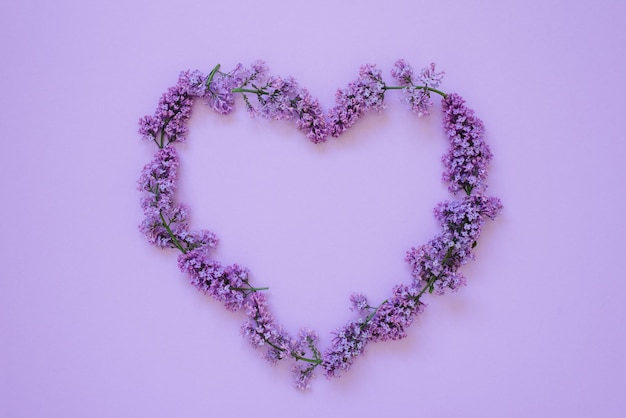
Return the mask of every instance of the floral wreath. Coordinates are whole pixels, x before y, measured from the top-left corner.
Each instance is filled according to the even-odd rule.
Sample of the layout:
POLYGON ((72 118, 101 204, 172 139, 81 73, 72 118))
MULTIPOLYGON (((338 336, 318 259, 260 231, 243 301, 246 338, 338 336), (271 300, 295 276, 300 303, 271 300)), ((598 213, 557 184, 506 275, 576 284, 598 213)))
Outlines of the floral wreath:
POLYGON ((139 132, 145 140, 156 143, 158 149, 152 161, 145 165, 138 182, 142 195, 141 204, 145 217, 139 228, 152 245, 179 249, 178 265, 195 287, 219 301, 230 311, 244 311, 247 318, 241 329, 243 335, 254 347, 263 349, 263 357, 273 364, 284 359, 291 359, 295 387, 306 390, 318 366, 327 378, 338 377, 350 368, 356 358, 363 354, 368 343, 404 338, 414 319, 426 306, 422 299, 425 293, 441 295, 450 290, 455 291, 467 281, 458 269, 472 258, 485 218, 494 218, 503 209, 499 198, 486 196, 487 165, 493 156, 483 138, 483 123, 457 94, 447 94, 437 89, 444 75, 431 64, 416 74, 404 60, 398 60, 390 72, 399 85, 387 85, 376 65, 361 65, 358 79, 336 92, 336 105, 326 113, 305 88, 300 87, 293 77, 270 76, 264 61, 256 61, 249 68, 239 64, 231 72, 223 72, 218 64, 207 76, 198 71, 182 71, 177 83, 162 95, 154 115, 141 118, 139 132), (324 350, 318 349, 318 337, 314 330, 304 328, 294 337, 279 325, 270 311, 266 288, 252 286, 250 270, 237 264, 225 266, 211 257, 211 249, 217 245, 218 238, 209 230, 190 230, 189 225, 189 207, 174 200, 180 159, 173 144, 185 141, 194 100, 200 99, 221 115, 234 111, 235 95, 241 95, 249 112, 254 116, 295 121, 296 127, 315 143, 324 142, 329 136, 338 137, 370 110, 383 111, 385 94, 390 90, 401 90, 403 99, 418 116, 428 115, 433 93, 442 96, 443 127, 451 146, 441 160, 445 168, 442 178, 455 199, 438 203, 433 214, 443 229, 424 245, 411 248, 404 259, 411 266, 411 282, 396 285, 387 299, 373 306, 362 293, 353 293, 350 298, 351 308, 358 316, 332 332, 331 346, 324 350))

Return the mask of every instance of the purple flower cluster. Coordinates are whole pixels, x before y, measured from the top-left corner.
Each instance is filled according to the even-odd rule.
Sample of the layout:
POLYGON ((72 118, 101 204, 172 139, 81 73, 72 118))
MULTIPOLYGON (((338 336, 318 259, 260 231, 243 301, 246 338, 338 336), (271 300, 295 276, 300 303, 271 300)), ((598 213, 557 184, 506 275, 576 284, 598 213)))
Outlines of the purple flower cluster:
POLYGON ((425 305, 419 301, 420 289, 415 284, 408 286, 402 285, 396 286, 393 290, 393 296, 389 299, 381 304, 368 324, 370 337, 372 342, 401 339, 406 337, 406 329, 412 324, 414 317, 422 312, 425 305))
POLYGON ((398 59, 394 64, 392 68, 391 73, 392 77, 396 79, 402 86, 408 86, 413 84, 413 69, 411 65, 407 63, 404 59, 398 59))
POLYGON ((204 91, 202 96, 207 104, 215 111, 221 114, 228 114, 234 111, 235 101, 234 96, 231 90, 239 86, 240 80, 238 76, 240 74, 242 67, 240 63, 230 74, 217 71, 213 73, 213 78, 204 91))
POLYGON ((418 85, 415 84, 413 77, 413 70, 411 66, 402 59, 395 63, 391 72, 393 77, 404 87, 403 92, 403 99, 417 115, 419 117, 429 114, 428 108, 432 106, 431 93, 430 89, 437 89, 443 78, 443 72, 437 72, 433 63, 421 70, 417 78, 418 85))
MULTIPOLYGON (((263 77, 267 73, 268 69, 263 61, 256 61, 248 68, 244 66, 240 63, 236 65, 234 69, 227 73, 219 71, 219 65, 212 71, 207 82, 208 86, 202 96, 207 104, 215 111, 221 114, 226 114, 230 113, 234 110, 235 102, 235 97, 233 90, 243 87, 263 77)), ((247 101, 250 110, 251 104, 247 101)))
POLYGON ((141 118, 139 122, 140 127, 139 132, 144 139, 154 141, 161 147, 164 145, 163 138, 159 136, 159 133, 167 138, 167 143, 185 141, 188 130, 187 126, 187 122, 191 114, 194 99, 203 95, 205 90, 204 81, 204 77, 199 71, 185 71, 180 74, 177 84, 166 91, 159 100, 158 106, 154 115, 141 118))
POLYGON ((370 110, 380 111, 384 109, 384 102, 385 84, 382 79, 382 72, 375 65, 367 64, 360 67, 359 76, 357 80, 350 83, 347 88, 338 90, 336 94, 336 106, 329 110, 330 134, 336 138, 356 123, 357 120, 366 112, 370 110))
POLYGON ((485 217, 494 218, 502 208, 499 198, 487 197, 477 194, 464 197, 463 201, 447 201, 439 204, 434 210, 435 216, 443 228, 441 233, 424 245, 414 248, 407 252, 406 261, 412 266, 412 274, 417 285, 423 281, 430 285, 430 291, 439 294, 444 294, 446 289, 456 290, 466 282, 463 275, 456 270, 473 257, 472 249, 476 245, 485 217))
POLYGON ((245 312, 248 319, 243 325, 241 329, 243 336, 248 338, 249 342, 255 347, 267 347, 264 353, 264 358, 272 364, 273 364, 294 352, 294 347, 296 343, 283 329, 275 320, 269 310, 267 298, 265 294, 256 292, 244 301, 245 312))
POLYGON ((370 342, 374 342, 400 339, 406 337, 406 330, 412 323, 415 316, 422 312, 425 305, 418 299, 421 295, 419 287, 415 283, 409 286, 401 285, 394 287, 392 297, 385 301, 377 308, 370 307, 364 295, 356 293, 350 296, 352 309, 364 315, 358 319, 349 321, 345 326, 336 330, 333 335, 331 348, 324 352, 321 365, 324 369, 327 378, 339 377, 341 373, 349 370, 356 358, 364 353, 366 345, 370 342), (372 312, 365 316, 370 311, 372 312))
POLYGON ((179 158, 175 149, 169 145, 158 150, 152 161, 144 166, 138 181, 138 188, 143 194, 140 202, 145 216, 144 220, 140 225, 140 230, 146 237, 151 244, 161 247, 174 247, 173 239, 167 228, 174 234, 185 232, 187 228, 188 209, 185 205, 175 204, 173 200, 173 196, 176 189, 176 183, 179 164, 179 158))
POLYGON ((173 205, 173 196, 176 189, 178 174, 178 170, 180 163, 179 157, 175 147, 167 146, 157 151, 151 162, 145 165, 138 181, 138 189, 143 192, 141 200, 141 206, 145 213, 156 213, 173 205))
POLYGON ((253 293, 244 303, 247 319, 241 329, 242 333, 255 348, 264 347, 263 357, 272 364, 276 364, 280 360, 289 357, 301 363, 292 364, 293 383, 296 388, 303 390, 310 388, 310 381, 314 376, 314 370, 322 362, 321 355, 316 346, 319 337, 313 330, 306 328, 301 329, 297 339, 290 336, 275 320, 270 312, 265 294, 259 293, 253 293))
POLYGON ((204 293, 223 303, 226 308, 231 311, 238 311, 243 305, 246 294, 246 287, 248 287, 248 278, 249 270, 236 264, 224 267, 219 262, 209 258, 208 249, 214 245, 208 245, 194 249, 185 253, 180 254, 178 258, 178 264, 181 271, 187 274, 190 280, 191 284, 204 293))
POLYGON ((314 372, 315 366, 311 365, 307 365, 302 363, 297 363, 292 366, 291 372, 294 378, 293 384, 296 389, 304 391, 310 389, 310 381, 314 376, 314 372))
POLYGON ((351 321, 334 332, 331 346, 328 350, 324 352, 322 365, 325 375, 329 378, 341 376, 341 373, 349 370, 357 357, 363 353, 370 338, 370 333, 368 332, 367 325, 363 319, 351 321))
POLYGON ((297 81, 292 77, 283 78, 279 76, 272 76, 267 81, 265 85, 262 89, 263 93, 258 95, 258 99, 259 105, 254 110, 254 114, 267 119, 284 120, 292 119, 295 115, 293 103, 300 92, 297 81))
POLYGON ((244 96, 248 109, 252 115, 257 115, 268 119, 283 120, 295 120, 297 128, 306 134, 307 138, 315 143, 324 142, 328 135, 328 127, 325 115, 317 99, 313 98, 308 90, 299 86, 296 80, 292 77, 285 78, 277 76, 266 77, 267 67, 261 62, 257 62, 249 72, 249 76, 243 82, 243 86, 250 85, 255 88, 258 104, 255 106, 251 104, 248 98, 244 96))
POLYGON ((366 296, 360 293, 353 293, 350 297, 350 301, 351 305, 350 309, 355 312, 362 313, 367 312, 371 308, 368 301, 366 296))
POLYGON ((312 97, 307 89, 302 88, 295 100, 295 108, 296 126, 300 131, 305 133, 308 139, 314 143, 320 143, 325 141, 329 133, 329 129, 325 114, 318 100, 312 97))
POLYGON ((292 358, 301 359, 307 356, 307 350, 314 363, 308 362, 294 364, 292 368, 292 373, 294 377, 293 383, 296 388, 302 390, 310 389, 310 381, 314 376, 314 371, 321 360, 321 356, 316 346, 318 340, 318 336, 316 332, 308 328, 304 328, 300 330, 299 337, 292 351, 292 358))
POLYGON ((465 100, 457 94, 451 94, 442 100, 442 106, 444 113, 444 130, 451 143, 449 151, 443 156, 442 160, 446 169, 443 174, 442 181, 450 183, 448 187, 451 192, 456 193, 460 190, 464 190, 468 195, 475 189, 482 192, 486 188, 487 166, 492 157, 491 151, 483 139, 484 129, 482 121, 475 115, 473 110, 465 106, 465 100))
POLYGON ((151 162, 144 166, 138 181, 138 188, 143 194, 140 201, 145 217, 139 227, 150 243, 159 247, 179 247, 176 245, 184 245, 187 249, 191 249, 206 245, 212 247, 216 245, 217 239, 213 233, 207 230, 189 231, 188 225, 189 209, 186 205, 175 203, 173 198, 176 188, 178 174, 179 158, 175 148, 171 146, 165 146, 158 150, 151 162))
POLYGON ((181 245, 178 238, 188 233, 188 228, 189 208, 183 204, 174 204, 156 212, 147 212, 145 218, 139 227, 140 230, 148 240, 150 244, 163 248, 168 247, 173 248, 177 248, 181 245))

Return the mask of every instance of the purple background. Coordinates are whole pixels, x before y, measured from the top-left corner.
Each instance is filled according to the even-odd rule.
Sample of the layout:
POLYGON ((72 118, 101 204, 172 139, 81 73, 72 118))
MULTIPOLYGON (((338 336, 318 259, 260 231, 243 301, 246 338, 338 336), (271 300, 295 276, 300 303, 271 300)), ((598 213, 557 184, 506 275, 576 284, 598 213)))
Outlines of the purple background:
MULTIPOLYGON (((623 256, 626 225, 624 122, 626 7, 622 1, 575 2, 561 1, 471 2, 362 1, 356 6, 325 0, 310 2, 171 1, 55 2, 9 0, 0 4, 0 125, 4 131, 0 156, 1 224, 0 263, 0 417, 394 416, 459 417, 621 417, 626 406, 626 347, 623 256), (388 74, 393 62, 402 56, 418 68, 432 61, 448 72, 441 88, 461 93, 487 125, 487 139, 494 153, 489 192, 502 198, 506 209, 496 222, 486 225, 475 261, 464 268, 470 284, 457 293, 427 300, 430 305, 402 341, 372 345, 341 380, 314 379, 312 391, 304 395, 291 387, 288 370, 268 367, 238 334, 243 316, 228 312, 193 289, 176 267, 176 252, 151 249, 136 228, 142 217, 134 182, 155 149, 136 135, 138 117, 153 112, 159 97, 184 68, 210 70, 218 62, 227 68, 263 57, 275 74, 293 75, 329 108, 336 90, 355 78, 360 63, 375 62, 388 74)), ((439 105, 429 118, 417 119, 390 94, 388 112, 367 117, 345 137, 315 148, 288 124, 249 119, 242 107, 229 119, 198 109, 183 154, 180 200, 192 205, 194 226, 213 229, 221 238, 219 259, 249 266, 258 285, 268 285, 275 315, 292 332, 305 325, 316 328, 327 343, 330 331, 350 318, 347 297, 358 289, 377 301, 387 296, 393 284, 409 279, 403 252, 428 240, 437 230, 431 207, 448 195, 439 180, 444 146, 439 105)))

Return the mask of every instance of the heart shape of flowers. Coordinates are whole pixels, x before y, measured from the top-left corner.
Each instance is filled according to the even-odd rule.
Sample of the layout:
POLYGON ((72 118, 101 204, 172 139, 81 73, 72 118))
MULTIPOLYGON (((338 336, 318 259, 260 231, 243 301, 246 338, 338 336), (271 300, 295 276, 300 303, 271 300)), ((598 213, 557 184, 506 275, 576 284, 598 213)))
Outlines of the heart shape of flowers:
POLYGON ((195 287, 223 303, 227 310, 245 312, 246 319, 241 332, 254 347, 263 349, 263 355, 271 364, 287 358, 293 361, 294 386, 306 390, 318 366, 328 378, 337 377, 350 368, 354 360, 363 353, 368 343, 403 338, 414 319, 426 307, 421 298, 427 293, 440 295, 449 290, 455 291, 467 281, 458 268, 471 259, 485 219, 494 219, 502 208, 500 199, 486 196, 487 165, 493 156, 483 138, 483 123, 457 94, 447 94, 437 89, 444 75, 431 64, 416 74, 404 60, 398 60, 390 73, 399 85, 388 85, 383 81, 382 72, 374 65, 362 65, 358 79, 336 93, 336 105, 326 113, 315 99, 291 77, 271 76, 263 61, 257 61, 247 68, 240 64, 229 72, 222 72, 218 64, 207 76, 198 71, 182 71, 177 83, 163 94, 154 115, 141 117, 139 132, 144 139, 156 144, 159 150, 141 173, 138 189, 142 192, 141 204, 145 217, 139 228, 150 243, 158 247, 179 249, 178 265, 195 287), (236 95, 241 95, 249 113, 266 118, 291 120, 314 143, 322 143, 330 136, 339 137, 369 111, 383 111, 386 92, 400 89, 404 100, 418 116, 428 115, 433 93, 442 96, 443 127, 451 146, 442 159, 445 170, 442 178, 455 199, 438 203, 433 214, 443 229, 425 244, 409 249, 405 258, 411 268, 411 281, 394 286, 389 297, 381 303, 372 305, 362 293, 351 294, 350 301, 356 317, 334 331, 331 346, 324 350, 318 349, 318 335, 311 329, 301 329, 297 336, 292 336, 278 324, 270 311, 266 288, 252 286, 250 270, 237 264, 225 266, 211 257, 211 249, 217 245, 218 238, 209 230, 190 230, 189 225, 189 207, 175 201, 179 158, 174 143, 185 141, 194 100, 200 99, 221 115, 234 111, 236 95))

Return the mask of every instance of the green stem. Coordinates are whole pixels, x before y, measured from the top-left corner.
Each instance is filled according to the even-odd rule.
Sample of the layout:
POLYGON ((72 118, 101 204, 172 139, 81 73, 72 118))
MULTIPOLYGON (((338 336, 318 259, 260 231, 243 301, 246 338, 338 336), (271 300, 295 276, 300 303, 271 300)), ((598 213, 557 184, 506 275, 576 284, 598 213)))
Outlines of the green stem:
MULTIPOLYGON (((303 357, 294 352, 291 352, 290 354, 292 358, 293 358, 297 361, 302 361, 317 365, 321 364, 322 360, 320 359, 312 359, 305 357, 303 357)), ((283 352, 287 351, 283 348, 279 347, 271 342, 267 338, 263 337, 263 340, 269 345, 273 348, 279 351, 283 352)))
POLYGON ((302 361, 307 362, 316 366, 322 363, 322 360, 320 359, 312 359, 305 357, 300 356, 297 354, 292 353, 292 357, 297 361, 302 361))
POLYGON ((185 254, 187 252, 182 246, 178 240, 173 233, 168 223, 166 222, 164 217, 162 211, 159 211, 159 214, 162 221, 162 224, 165 228, 169 235, 172 240, 172 242, 176 248, 178 248, 181 252, 185 254))
POLYGON ((219 64, 217 64, 209 74, 209 75, 205 84, 208 90, 210 84, 212 81, 215 75, 219 70, 219 68, 222 66, 219 64))
MULTIPOLYGON (((438 94, 444 98, 446 98, 447 94, 437 89, 425 86, 413 86, 417 89, 420 89, 429 91, 438 94)), ((384 90, 401 90, 407 88, 407 86, 384 86, 384 90)))
MULTIPOLYGON (((164 141, 165 133, 163 129, 161 131, 160 139, 160 143, 157 143, 157 146, 161 149, 163 149, 164 145, 164 141)), ((156 140, 155 141, 156 143, 156 140)))
POLYGON ((241 87, 243 88, 237 88, 231 89, 231 92, 234 93, 250 93, 259 95, 260 94, 268 94, 265 91, 257 89, 249 89, 245 88, 241 87))
POLYGON ((424 287, 418 294, 415 298, 416 301, 419 301, 419 299, 427 290, 431 288, 432 284, 433 285, 437 278, 438 277, 434 276, 430 278, 427 283, 424 287))
POLYGON ((375 315, 382 305, 383 305, 389 301, 387 300, 385 300, 381 303, 368 315, 363 323, 362 325, 361 323, 361 329, 363 329, 371 320, 375 315))
POLYGON ((248 287, 250 288, 232 288, 232 290, 239 291, 246 291, 255 292, 263 290, 267 290, 270 288, 268 287, 262 287, 258 288, 252 287, 248 287))

